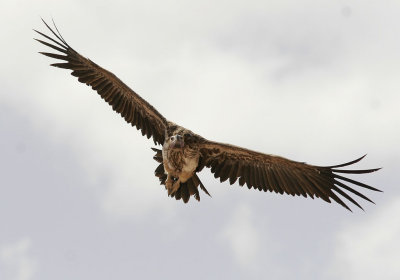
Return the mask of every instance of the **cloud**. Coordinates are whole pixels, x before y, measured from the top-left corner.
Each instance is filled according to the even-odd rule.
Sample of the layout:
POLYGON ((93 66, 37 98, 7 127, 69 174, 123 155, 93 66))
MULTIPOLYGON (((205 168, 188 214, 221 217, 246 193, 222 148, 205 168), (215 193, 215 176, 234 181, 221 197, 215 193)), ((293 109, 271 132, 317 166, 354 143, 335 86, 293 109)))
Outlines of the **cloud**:
POLYGON ((257 258, 260 246, 260 235, 254 222, 254 216, 249 206, 243 204, 239 206, 233 214, 230 221, 225 225, 220 235, 222 239, 227 241, 233 254, 233 256, 236 261, 242 268, 253 269, 253 265, 257 258))
POLYGON ((2 272, 6 277, 4 278, 11 280, 28 280, 33 279, 33 277, 37 271, 38 266, 36 260, 29 255, 29 251, 31 247, 31 240, 28 238, 23 238, 16 242, 5 245, 0 249, 0 265, 2 272))
POLYGON ((334 279, 378 279, 384 277, 384 279, 391 280, 399 279, 400 275, 400 242, 399 238, 400 234, 400 225, 398 217, 400 212, 400 198, 396 198, 384 208, 369 219, 345 230, 337 234, 337 241, 333 264, 329 270, 334 279))
MULTIPOLYGON (((359 1, 347 7, 352 11, 350 18, 342 19, 343 3, 329 3, 329 8, 310 0, 296 8, 293 1, 252 1, 245 5, 241 2, 193 3, 177 4, 175 0, 146 5, 115 3, 111 9, 118 9, 118 17, 104 22, 104 16, 110 14, 110 6, 99 5, 96 14, 88 13, 93 5, 74 1, 72 6, 65 1, 66 14, 70 10, 84 16, 86 25, 75 24, 62 14, 54 16, 61 31, 71 45, 83 54, 113 72, 168 118, 179 123, 208 138, 253 148, 257 150, 279 154, 300 160, 301 150, 307 150, 307 162, 327 155, 327 147, 335 147, 345 154, 350 150, 355 154, 370 152, 383 135, 391 135, 398 122, 396 115, 399 95, 386 93, 398 91, 396 72, 383 69, 395 69, 398 59, 389 59, 398 45, 398 40, 382 32, 384 26, 379 20, 383 11, 382 7, 371 14, 371 6, 360 6, 359 1), (371 34, 359 32, 366 23, 368 27, 375 26, 371 34), (377 41, 382 42, 386 51, 382 53, 377 41), (376 35, 381 39, 371 42, 370 37, 376 35), (386 92, 384 99, 375 93, 386 92), (372 125, 375 129, 374 133, 369 133, 372 125), (221 118, 221 112, 230 119, 221 118), (371 110, 371 104, 377 105, 371 110)), ((14 109, 23 112, 33 124, 58 143, 71 146, 80 159, 80 163, 100 194, 101 206, 107 213, 121 217, 142 214, 152 209, 165 209, 165 194, 153 174, 155 163, 152 159, 151 143, 126 124, 91 89, 80 84, 63 71, 46 66, 51 60, 33 53, 47 49, 32 41, 32 47, 28 51, 11 48, 11 54, 32 67, 15 67, 11 59, 2 59, 10 64, 1 65, 5 87, 14 87, 15 76, 24 76, 25 82, 18 85, 18 91, 5 90, 0 93, 1 101, 12 105, 14 109)), ((24 45, 24 39, 34 36, 25 23, 16 25, 7 35, 17 45, 24 45)), ((44 27, 37 16, 27 24, 44 32, 44 27)), ((395 137, 384 137, 387 145, 394 147, 400 137, 397 132, 395 137)), ((44 9, 27 2, 28 8, 44 9)), ((53 10, 51 6, 41 11, 47 19, 46 10, 53 10)), ((23 15, 32 14, 31 9, 25 9, 23 15)), ((332 154, 342 160, 342 154, 336 152, 332 154)), ((5 24, 10 19, 2 18, 5 24)))
MULTIPOLYGON (((102 279, 114 274, 116 264, 120 275, 157 275, 168 271, 183 259, 186 263, 176 277, 183 278, 198 268, 199 258, 210 276, 227 272, 237 279, 262 272, 274 279, 320 279, 328 265, 335 278, 372 278, 379 267, 387 269, 390 277, 396 274, 399 228, 392 216, 400 210, 397 202, 373 216, 383 203, 368 207, 365 220, 343 231, 334 239, 340 221, 351 219, 358 221, 362 216, 346 216, 337 205, 324 205, 321 212, 313 210, 320 201, 303 201, 299 198, 257 193, 220 183, 205 169, 200 176, 214 197, 184 204, 169 198, 153 173, 157 164, 152 158, 152 142, 128 125, 88 87, 80 84, 65 71, 47 66, 53 61, 36 53, 49 50, 34 42, 31 28, 46 31, 38 16, 49 20, 53 17, 66 40, 78 51, 115 74, 168 118, 207 138, 316 164, 334 164, 368 152, 370 156, 358 166, 368 168, 384 165, 384 170, 365 177, 365 182, 385 190, 385 195, 374 194, 373 199, 387 199, 390 188, 395 190, 400 137, 398 66, 400 62, 398 0, 385 1, 385 5, 361 0, 318 1, 314 0, 228 1, 115 1, 110 5, 103 1, 6 1, 0 23, 4 26, 3 41, 8 43, 1 54, 0 77, 0 103, 16 113, 0 118, 0 126, 12 126, 11 116, 18 115, 25 124, 10 131, 29 129, 45 143, 58 148, 52 157, 43 152, 52 166, 62 166, 78 188, 72 191, 67 182, 61 182, 52 194, 45 191, 65 177, 53 174, 54 180, 48 178, 51 167, 31 168, 30 162, 41 165, 41 148, 31 144, 34 159, 16 156, 15 175, 24 170, 40 170, 33 176, 21 176, 17 186, 5 189, 2 206, 22 212, 5 211, 3 223, 9 225, 0 244, 0 278, 9 280, 37 278, 38 264, 49 264, 45 257, 51 257, 53 271, 46 271, 54 280, 61 271, 74 273, 83 279, 102 279), (44 206, 59 199, 59 189, 69 193, 68 205, 61 203, 56 211, 42 211, 10 199, 8 195, 17 190, 36 190, 38 199, 33 203, 44 206), (61 219, 64 227, 44 233, 41 225, 56 217, 74 217, 79 214, 79 219, 61 219), (73 264, 51 256, 70 251, 78 235, 80 242, 73 250, 77 261, 73 264), (29 237, 4 245, 12 236, 20 236, 21 232, 29 236, 40 233, 42 241, 36 240, 33 247, 29 237), (204 242, 216 236, 220 246, 204 242), (36 248, 40 249, 34 259, 29 253, 36 248), (149 264, 158 264, 156 272, 149 264), (93 235, 91 228, 102 234, 93 235)), ((22 139, 18 134, 9 136, 11 147, 3 145, 5 151, 12 150, 13 143, 32 143, 32 138, 22 139)), ((203 274, 192 274, 200 279, 203 274)))

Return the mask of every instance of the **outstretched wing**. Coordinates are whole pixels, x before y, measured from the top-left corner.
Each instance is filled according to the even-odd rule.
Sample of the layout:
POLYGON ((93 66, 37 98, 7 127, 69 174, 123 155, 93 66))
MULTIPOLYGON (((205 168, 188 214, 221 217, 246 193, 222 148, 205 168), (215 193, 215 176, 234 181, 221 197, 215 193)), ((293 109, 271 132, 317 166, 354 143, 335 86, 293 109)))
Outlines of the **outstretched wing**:
POLYGON ((333 166, 322 167, 294 161, 278 156, 264 154, 231 145, 214 142, 206 140, 200 144, 201 158, 198 172, 205 166, 210 168, 215 178, 220 178, 221 183, 228 180, 230 184, 234 184, 238 178, 240 187, 245 184, 250 188, 266 191, 273 191, 281 194, 285 193, 293 195, 301 195, 305 197, 309 196, 312 198, 319 197, 328 202, 332 199, 347 209, 351 211, 349 207, 342 201, 343 197, 362 209, 362 207, 350 196, 345 191, 349 192, 368 201, 373 202, 348 184, 351 184, 371 190, 376 191, 381 191, 377 189, 360 182, 350 179, 338 174, 360 174, 373 172, 380 169, 354 170, 341 169, 341 168, 355 163, 361 160, 365 156, 350 162, 333 166))
POLYGON ((48 40, 47 42, 39 39, 34 39, 60 53, 39 52, 42 54, 57 59, 65 61, 61 63, 53 63, 51 66, 72 70, 71 75, 78 77, 79 82, 84 83, 90 86, 117 112, 130 124, 141 130, 142 134, 147 136, 147 138, 153 137, 153 141, 157 144, 163 144, 165 130, 167 126, 167 120, 152 106, 126 85, 112 73, 94 63, 81 55, 68 45, 59 32, 56 26, 54 31, 42 18, 42 20, 47 27, 56 38, 52 38, 39 31, 34 30, 48 40))

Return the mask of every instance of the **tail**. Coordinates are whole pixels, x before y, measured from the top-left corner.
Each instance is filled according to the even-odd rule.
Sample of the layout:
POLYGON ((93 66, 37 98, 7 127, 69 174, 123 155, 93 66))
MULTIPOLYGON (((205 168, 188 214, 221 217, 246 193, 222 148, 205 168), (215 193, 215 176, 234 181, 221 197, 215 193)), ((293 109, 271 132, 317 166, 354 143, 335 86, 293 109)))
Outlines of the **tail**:
MULTIPOLYGON (((173 195, 172 193, 171 197, 175 197, 177 201, 178 200, 182 199, 186 204, 192 195, 193 195, 196 200, 200 201, 200 196, 198 188, 199 186, 207 195, 211 196, 200 180, 195 172, 194 175, 184 183, 180 183, 180 187, 173 195)), ((152 150, 156 152, 156 154, 153 158, 161 164, 156 168, 155 172, 155 176, 159 178, 160 184, 165 186, 165 182, 167 178, 167 174, 165 174, 164 165, 163 167, 162 151, 153 147, 152 150)))

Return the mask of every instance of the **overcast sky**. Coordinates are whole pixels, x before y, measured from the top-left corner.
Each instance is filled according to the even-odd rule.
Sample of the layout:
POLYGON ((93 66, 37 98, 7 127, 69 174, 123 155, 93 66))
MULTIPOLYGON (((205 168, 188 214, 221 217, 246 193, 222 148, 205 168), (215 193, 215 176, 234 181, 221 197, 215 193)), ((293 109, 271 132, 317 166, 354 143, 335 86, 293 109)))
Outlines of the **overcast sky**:
POLYGON ((0 280, 105 279, 268 279, 400 279, 400 191, 398 183, 400 144, 400 4, 399 0, 377 1, 351 0, 207 1, 51 1, 5 0, 0 7, 1 42, 0 68, 0 280), (34 41, 34 29, 46 31, 39 17, 50 21, 53 17, 67 42, 82 54, 115 74, 153 105, 167 118, 188 128, 204 137, 319 165, 339 164, 369 153, 356 167, 367 168, 384 167, 381 171, 355 178, 381 189, 384 193, 365 192, 377 205, 360 201, 366 212, 353 208, 353 214, 338 205, 316 200, 260 192, 219 182, 205 169, 199 176, 213 197, 202 195, 200 204, 193 199, 187 204, 171 199, 153 174, 157 164, 153 159, 153 143, 130 126, 88 87, 79 83, 67 71, 48 67, 54 61, 37 53, 48 49, 34 41))

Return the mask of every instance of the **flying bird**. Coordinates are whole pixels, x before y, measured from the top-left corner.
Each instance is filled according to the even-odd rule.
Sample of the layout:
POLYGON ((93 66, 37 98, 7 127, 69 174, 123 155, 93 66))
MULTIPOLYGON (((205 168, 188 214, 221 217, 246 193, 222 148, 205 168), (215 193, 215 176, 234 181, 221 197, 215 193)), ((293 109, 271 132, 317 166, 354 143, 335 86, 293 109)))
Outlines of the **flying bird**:
POLYGON ((34 29, 43 39, 34 39, 50 48, 54 52, 39 52, 44 55, 62 61, 50 65, 55 67, 72 70, 71 75, 77 77, 79 82, 86 84, 94 90, 127 122, 141 131, 142 135, 152 139, 156 145, 161 145, 162 149, 151 148, 156 152, 154 158, 159 164, 155 171, 155 174, 170 196, 188 202, 191 196, 200 201, 199 189, 210 195, 196 174, 206 167, 210 168, 215 178, 219 178, 220 182, 228 181, 232 185, 238 181, 238 185, 259 190, 315 198, 320 198, 329 203, 333 200, 351 211, 346 203, 350 202, 362 209, 361 205, 352 197, 358 197, 373 203, 369 198, 359 192, 360 187, 374 191, 380 190, 355 180, 346 177, 345 174, 362 174, 376 171, 380 168, 358 170, 343 168, 359 162, 364 156, 352 161, 338 165, 326 166, 318 166, 290 160, 282 157, 258 152, 232 145, 211 141, 175 123, 168 120, 150 104, 121 81, 117 76, 88 59, 84 57, 72 48, 64 39, 53 22, 53 29, 42 19, 44 23, 51 33, 50 36, 34 29))

